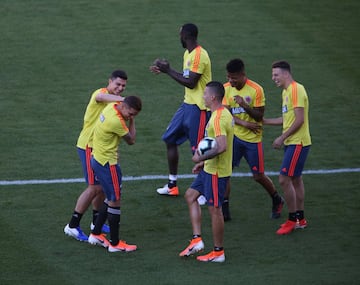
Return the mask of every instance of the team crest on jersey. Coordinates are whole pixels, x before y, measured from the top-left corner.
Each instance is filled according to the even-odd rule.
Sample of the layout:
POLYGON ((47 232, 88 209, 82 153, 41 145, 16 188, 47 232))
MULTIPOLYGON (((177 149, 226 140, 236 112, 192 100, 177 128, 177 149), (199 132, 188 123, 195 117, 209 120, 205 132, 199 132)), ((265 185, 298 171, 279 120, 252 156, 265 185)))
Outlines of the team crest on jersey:
POLYGON ((285 106, 282 106, 282 113, 287 113, 288 111, 287 105, 283 105, 285 106))
POLYGON ((247 104, 250 104, 252 100, 250 96, 245 96, 244 98, 247 104))

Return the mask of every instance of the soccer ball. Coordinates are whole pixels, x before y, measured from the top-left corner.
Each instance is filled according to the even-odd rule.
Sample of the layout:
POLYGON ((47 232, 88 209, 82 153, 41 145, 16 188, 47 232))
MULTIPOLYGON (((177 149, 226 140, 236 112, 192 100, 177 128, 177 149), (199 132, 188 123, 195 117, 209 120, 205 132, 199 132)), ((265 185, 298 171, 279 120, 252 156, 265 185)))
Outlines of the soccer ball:
POLYGON ((204 155, 205 154, 210 150, 216 147, 216 140, 214 138, 208 137, 204 137, 199 143, 197 149, 197 150, 200 155, 204 155))

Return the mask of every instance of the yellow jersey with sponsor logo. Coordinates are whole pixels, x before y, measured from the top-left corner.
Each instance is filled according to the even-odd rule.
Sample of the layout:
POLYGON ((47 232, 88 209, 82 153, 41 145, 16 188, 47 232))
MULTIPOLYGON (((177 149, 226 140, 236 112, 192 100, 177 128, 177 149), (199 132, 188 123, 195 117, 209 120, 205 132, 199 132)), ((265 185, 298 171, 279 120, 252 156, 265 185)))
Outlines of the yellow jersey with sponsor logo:
MULTIPOLYGON (((223 104, 230 107, 232 115, 244 121, 257 123, 261 124, 260 122, 256 122, 246 111, 235 102, 234 97, 238 95, 243 98, 246 103, 252 108, 261 107, 265 106, 265 98, 263 88, 257 83, 251 80, 247 79, 245 85, 239 90, 234 87, 228 82, 224 84, 225 91, 225 95, 223 100, 223 104)), ((234 129, 234 135, 242 140, 253 143, 261 142, 262 138, 262 129, 255 133, 247 128, 239 125, 235 124, 234 129)))

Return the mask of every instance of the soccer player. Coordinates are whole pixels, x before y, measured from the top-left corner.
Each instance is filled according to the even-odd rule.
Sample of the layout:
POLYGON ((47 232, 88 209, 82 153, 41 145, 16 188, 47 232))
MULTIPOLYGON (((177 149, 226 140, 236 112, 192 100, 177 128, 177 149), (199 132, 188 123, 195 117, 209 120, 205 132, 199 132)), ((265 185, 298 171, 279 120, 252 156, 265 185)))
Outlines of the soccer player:
POLYGON ((192 159, 196 164, 193 169, 193 173, 198 173, 196 178, 187 190, 185 194, 185 198, 188 205, 193 234, 191 242, 179 255, 182 256, 189 256, 203 249, 204 245, 201 235, 201 209, 197 200, 200 195, 204 195, 206 199, 211 219, 212 231, 214 247, 212 251, 205 255, 197 257, 197 260, 205 262, 225 262, 224 244, 224 220, 222 210, 222 205, 227 184, 232 172, 232 158, 234 127, 233 126, 233 117, 226 107, 222 105, 224 90, 223 83, 213 81, 207 84, 203 97, 204 97, 205 105, 210 108, 212 113, 206 128, 206 136, 215 138, 217 146, 201 156, 196 150, 192 159))
POLYGON ((142 103, 140 98, 136 96, 127 96, 123 102, 110 104, 105 108, 98 119, 94 129, 93 144, 93 156, 91 159, 91 165, 102 186, 106 199, 100 211, 93 230, 89 237, 88 242, 91 244, 98 244, 108 249, 109 252, 125 251, 127 252, 137 250, 137 245, 130 245, 119 239, 119 228, 121 209, 120 211, 122 184, 122 172, 118 160, 118 147, 120 140, 124 140, 127 144, 131 145, 135 143, 136 138, 135 117, 142 109, 142 103), (102 232, 102 226, 107 219, 110 227, 110 242, 102 232), (128 121, 128 126, 125 122, 128 121))
MULTIPOLYGON (((272 208, 271 217, 275 219, 280 217, 281 212, 284 202, 283 198, 279 195, 271 179, 264 174, 264 160, 262 138, 262 121, 265 109, 265 98, 263 88, 257 83, 249 79, 246 74, 244 62, 240 59, 233 59, 228 62, 226 67, 228 82, 224 84, 225 94, 223 104, 229 108, 234 118, 235 125, 234 130, 233 157, 233 167, 239 166, 241 159, 244 157, 248 164, 253 175, 254 180, 264 188, 272 199, 272 208)), ((225 221, 230 220, 231 218, 229 206, 230 188, 230 179, 224 199, 223 212, 225 221)))
POLYGON ((285 199, 289 213, 288 220, 280 226, 276 233, 280 235, 291 233, 295 228, 305 228, 308 224, 304 216, 304 203, 305 191, 302 177, 302 173, 304 166, 311 144, 311 140, 309 128, 309 117, 308 119, 309 106, 308 97, 304 86, 294 80, 292 76, 290 64, 285 61, 277 61, 272 64, 272 79, 278 87, 282 88, 282 117, 265 119, 264 118, 263 123, 269 125, 282 125, 283 129, 282 134, 274 140, 272 146, 276 149, 280 149, 284 144, 284 156, 280 170, 279 181, 280 185, 284 192, 285 199))
MULTIPOLYGON (((97 180, 90 165, 90 161, 92 149, 92 137, 94 126, 101 112, 109 102, 123 101, 124 98, 121 95, 126 87, 128 75, 122 70, 115 70, 112 73, 108 81, 107 87, 98 89, 93 92, 85 112, 83 127, 80 133, 77 143, 78 154, 81 162, 87 187, 78 198, 75 208, 69 223, 65 226, 64 230, 65 234, 75 238, 80 241, 87 241, 88 237, 82 230, 80 226, 80 222, 83 215, 91 203, 93 207, 93 220, 90 226, 91 230, 98 215, 98 209, 102 206, 104 199, 104 195, 102 191, 101 186, 97 180)), ((108 232, 109 230, 107 225, 104 225, 103 231, 108 232)))
POLYGON ((183 69, 182 73, 178 72, 171 68, 168 61, 157 59, 149 69, 155 74, 164 73, 185 87, 185 94, 184 101, 175 114, 162 137, 163 141, 166 143, 169 172, 169 181, 164 187, 156 189, 158 194, 165 195, 178 196, 179 194, 177 183, 178 164, 179 158, 178 147, 188 139, 190 142, 192 153, 194 153, 198 143, 203 137, 206 124, 210 116, 210 112, 207 111, 203 100, 203 95, 206 84, 212 79, 211 68, 211 62, 207 52, 197 41, 198 29, 196 25, 189 23, 182 26, 180 30, 180 39, 182 46, 186 49, 183 58, 183 69))

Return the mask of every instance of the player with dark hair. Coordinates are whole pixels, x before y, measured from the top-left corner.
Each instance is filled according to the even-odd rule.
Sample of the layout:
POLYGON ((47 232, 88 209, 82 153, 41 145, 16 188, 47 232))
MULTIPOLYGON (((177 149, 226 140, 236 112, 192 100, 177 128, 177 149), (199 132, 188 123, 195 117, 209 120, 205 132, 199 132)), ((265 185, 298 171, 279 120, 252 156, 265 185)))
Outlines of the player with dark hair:
POLYGON ((127 252, 137 250, 137 245, 130 245, 119 239, 120 210, 122 185, 122 172, 118 160, 118 147, 120 140, 124 140, 127 144, 131 145, 135 143, 136 138, 135 117, 142 109, 142 103, 140 98, 136 96, 127 96, 122 103, 109 104, 102 112, 94 128, 93 145, 93 156, 91 160, 91 164, 106 196, 106 200, 103 205, 100 211, 93 230, 88 239, 89 243, 94 244, 98 244, 107 248, 109 252, 125 251, 127 252), (107 219, 110 227, 110 242, 102 232, 102 227, 107 219))
POLYGON ((197 150, 192 159, 196 164, 193 169, 193 173, 197 173, 197 176, 185 194, 185 198, 188 205, 193 235, 190 244, 178 255, 183 256, 189 256, 205 248, 201 233, 201 209, 197 200, 200 195, 204 195, 207 201, 208 208, 211 218, 212 232, 214 247, 212 251, 205 255, 197 257, 197 260, 204 262, 225 262, 224 243, 224 220, 222 212, 222 205, 227 183, 232 173, 232 154, 233 134, 234 130, 233 125, 233 118, 230 112, 222 104, 224 93, 224 88, 222 83, 212 81, 206 85, 203 97, 206 105, 212 112, 211 116, 206 128, 206 136, 215 138, 216 142, 216 146, 201 156, 197 150))
POLYGON ((164 187, 156 189, 158 194, 165 195, 178 196, 179 194, 177 183, 178 164, 179 158, 178 147, 188 139, 190 142, 192 153, 194 153, 198 143, 204 137, 204 130, 210 114, 206 109, 203 98, 203 95, 206 84, 211 80, 211 63, 207 51, 197 42, 198 30, 197 26, 191 23, 182 26, 180 30, 180 40, 182 45, 185 49, 183 60, 183 72, 178 72, 171 68, 168 61, 157 59, 149 69, 156 74, 164 73, 170 76, 171 78, 185 87, 185 94, 184 101, 175 114, 162 137, 163 141, 166 143, 169 172, 169 181, 164 187))
MULTIPOLYGON (((107 87, 98 89, 93 92, 85 112, 83 126, 77 142, 77 147, 79 156, 82 166, 87 187, 78 198, 75 208, 69 223, 65 226, 64 230, 65 234, 81 241, 87 241, 88 237, 82 230, 80 226, 80 221, 84 213, 92 202, 93 208, 93 218, 90 228, 92 229, 98 215, 98 210, 104 202, 104 195, 102 191, 101 186, 97 180, 90 165, 90 161, 92 150, 92 137, 94 126, 101 112, 109 102, 120 102, 124 99, 121 95, 126 87, 128 77, 125 71, 121 70, 115 70, 112 73, 108 81, 107 87)), ((103 231, 105 232, 109 232, 108 226, 104 224, 103 231)))
MULTIPOLYGON (((254 180, 264 188, 272 199, 272 208, 271 217, 275 219, 280 217, 281 212, 284 202, 283 198, 279 195, 272 181, 264 172, 264 161, 262 137, 262 121, 265 109, 265 97, 263 89, 259 84, 249 79, 246 75, 244 62, 240 59, 233 59, 228 62, 226 67, 228 82, 224 84, 225 90, 225 94, 223 102, 230 110, 234 118, 235 125, 234 130, 233 159, 233 167, 239 166, 241 159, 245 158, 253 175, 254 180)), ((229 207, 230 187, 230 179, 229 181, 223 207, 224 220, 230 220, 231 218, 229 207)))
POLYGON ((282 88, 282 116, 277 118, 263 119, 264 124, 271 125, 282 125, 283 130, 281 135, 275 139, 272 145, 275 149, 280 149, 284 144, 284 158, 280 169, 279 182, 283 191, 289 214, 287 221, 280 226, 276 233, 280 235, 291 233, 295 228, 304 228, 308 225, 304 215, 304 206, 305 190, 302 175, 303 168, 311 145, 311 138, 309 128, 309 116, 308 118, 309 106, 308 97, 304 86, 294 80, 291 73, 290 63, 284 61, 277 61, 272 64, 272 79, 278 87, 282 88))

